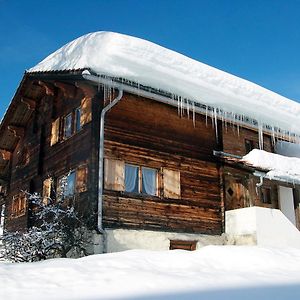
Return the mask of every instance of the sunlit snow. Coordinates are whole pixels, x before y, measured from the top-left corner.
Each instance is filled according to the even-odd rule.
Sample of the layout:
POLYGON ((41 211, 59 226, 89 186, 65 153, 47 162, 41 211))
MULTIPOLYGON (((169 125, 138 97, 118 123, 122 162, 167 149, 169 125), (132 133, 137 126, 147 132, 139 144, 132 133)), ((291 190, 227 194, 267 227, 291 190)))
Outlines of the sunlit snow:
POLYGON ((270 179, 276 179, 290 182, 294 182, 298 184, 300 183, 300 158, 293 157, 289 157, 281 155, 268 152, 263 150, 254 149, 242 158, 242 161, 252 166, 260 169, 267 170, 266 177, 270 179))
POLYGON ((54 259, 38 263, 16 264, 0 263, 0 299, 44 299, 94 299, 228 299, 232 300, 261 299, 298 299, 300 295, 300 251, 292 248, 287 249, 263 248, 252 246, 207 246, 197 251, 191 252, 179 250, 158 252, 142 250, 133 250, 119 253, 95 255, 79 259, 54 259))
POLYGON ((121 77, 151 87, 169 92, 202 104, 209 105, 219 111, 220 109, 232 115, 246 116, 255 119, 259 124, 263 124, 300 134, 300 105, 295 102, 253 83, 217 69, 145 40, 121 34, 110 32, 95 32, 83 36, 67 44, 49 56, 37 65, 29 70, 29 72, 61 70, 90 68, 94 73, 115 77, 121 77))

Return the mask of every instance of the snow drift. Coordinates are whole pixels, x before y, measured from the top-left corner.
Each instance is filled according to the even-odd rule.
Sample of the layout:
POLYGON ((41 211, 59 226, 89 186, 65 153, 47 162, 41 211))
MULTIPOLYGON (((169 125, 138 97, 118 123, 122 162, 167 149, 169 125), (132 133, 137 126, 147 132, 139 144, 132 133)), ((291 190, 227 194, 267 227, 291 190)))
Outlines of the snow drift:
POLYGON ((233 115, 237 114, 255 119, 259 124, 263 124, 300 134, 300 105, 295 102, 253 83, 222 71, 145 40, 121 34, 110 32, 93 32, 78 38, 62 47, 27 72, 43 72, 90 68, 94 72, 98 74, 127 79, 141 84, 172 93, 199 103, 211 106, 217 109, 221 109, 233 115))
POLYGON ((267 171, 266 178, 285 181, 300 184, 300 158, 292 157, 288 157, 281 155, 273 153, 268 152, 263 150, 254 149, 242 158, 243 162, 256 168, 262 169, 267 171))
POLYGON ((284 249, 238 246, 207 246, 198 251, 190 252, 179 250, 158 252, 141 250, 133 250, 119 253, 95 255, 79 259, 54 259, 38 263, 14 264, 0 263, 0 280, 1 284, 0 299, 45 299, 156 299, 228 299, 232 300, 249 299, 283 299, 298 299, 300 295, 300 251, 292 248, 284 249))

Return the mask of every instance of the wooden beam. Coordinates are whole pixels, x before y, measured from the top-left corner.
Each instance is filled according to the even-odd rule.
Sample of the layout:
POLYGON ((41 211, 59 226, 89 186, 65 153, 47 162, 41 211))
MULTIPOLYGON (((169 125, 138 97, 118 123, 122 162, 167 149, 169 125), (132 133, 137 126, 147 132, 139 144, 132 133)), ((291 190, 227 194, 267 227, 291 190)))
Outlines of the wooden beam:
POLYGON ((62 91, 65 98, 74 98, 76 95, 76 87, 73 85, 61 82, 55 82, 54 85, 60 89, 62 91))
POLYGON ((26 97, 22 97, 21 99, 21 103, 22 103, 26 104, 28 109, 31 110, 35 110, 36 106, 36 101, 32 99, 26 97))
POLYGON ((54 96, 54 86, 52 84, 44 82, 45 81, 38 81, 38 84, 45 89, 45 91, 46 95, 50 96, 54 96))
POLYGON ((0 149, 0 154, 2 157, 2 159, 8 161, 6 160, 10 160, 12 153, 6 150, 2 149, 0 149))
POLYGON ((94 96, 96 93, 96 88, 94 86, 90 85, 80 82, 77 82, 75 83, 76 87, 77 87, 83 92, 84 96, 90 98, 94 97, 94 96))
POLYGON ((15 137, 20 138, 24 136, 24 128, 22 127, 11 125, 9 125, 8 128, 8 130, 12 132, 13 133, 15 137))

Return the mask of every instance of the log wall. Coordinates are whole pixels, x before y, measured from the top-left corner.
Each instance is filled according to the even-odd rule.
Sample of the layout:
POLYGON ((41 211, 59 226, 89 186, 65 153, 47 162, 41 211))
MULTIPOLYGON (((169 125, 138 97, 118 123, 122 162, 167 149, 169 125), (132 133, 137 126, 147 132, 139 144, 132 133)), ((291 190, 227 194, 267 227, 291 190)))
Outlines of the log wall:
POLYGON ((110 111, 107 116, 105 134, 105 157, 122 160, 129 163, 154 168, 158 170, 162 168, 169 168, 180 171, 181 183, 181 199, 166 199, 161 195, 157 197, 126 193, 106 190, 104 200, 104 227, 114 228, 123 227, 139 229, 146 229, 185 232, 221 234, 222 228, 221 204, 220 189, 219 168, 212 151, 217 147, 214 128, 209 124, 207 126, 204 117, 198 115, 194 126, 193 121, 186 116, 180 117, 176 108, 135 96, 125 95, 115 108, 110 111))

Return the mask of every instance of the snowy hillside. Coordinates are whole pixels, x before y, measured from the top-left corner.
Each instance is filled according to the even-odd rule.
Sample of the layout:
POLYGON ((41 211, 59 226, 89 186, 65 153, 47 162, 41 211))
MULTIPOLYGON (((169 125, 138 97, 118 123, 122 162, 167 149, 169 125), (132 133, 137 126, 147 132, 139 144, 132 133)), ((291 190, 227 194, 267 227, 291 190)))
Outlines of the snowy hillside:
POLYGON ((121 77, 141 84, 173 93, 199 103, 209 105, 233 115, 237 114, 255 119, 260 123, 290 131, 300 134, 300 104, 290 100, 258 85, 217 69, 145 40, 121 34, 110 32, 95 32, 83 36, 67 44, 46 58, 37 65, 29 70, 29 72, 40 72, 90 68, 94 73, 115 77, 121 77))
POLYGON ((95 255, 76 260, 66 259, 54 259, 38 263, 18 264, 0 263, 0 299, 95 299, 223 299, 237 300, 258 299, 300 299, 300 250, 292 249, 277 249, 240 246, 207 246, 198 251, 188 252, 178 250, 161 252, 138 250, 109 254, 95 255))

